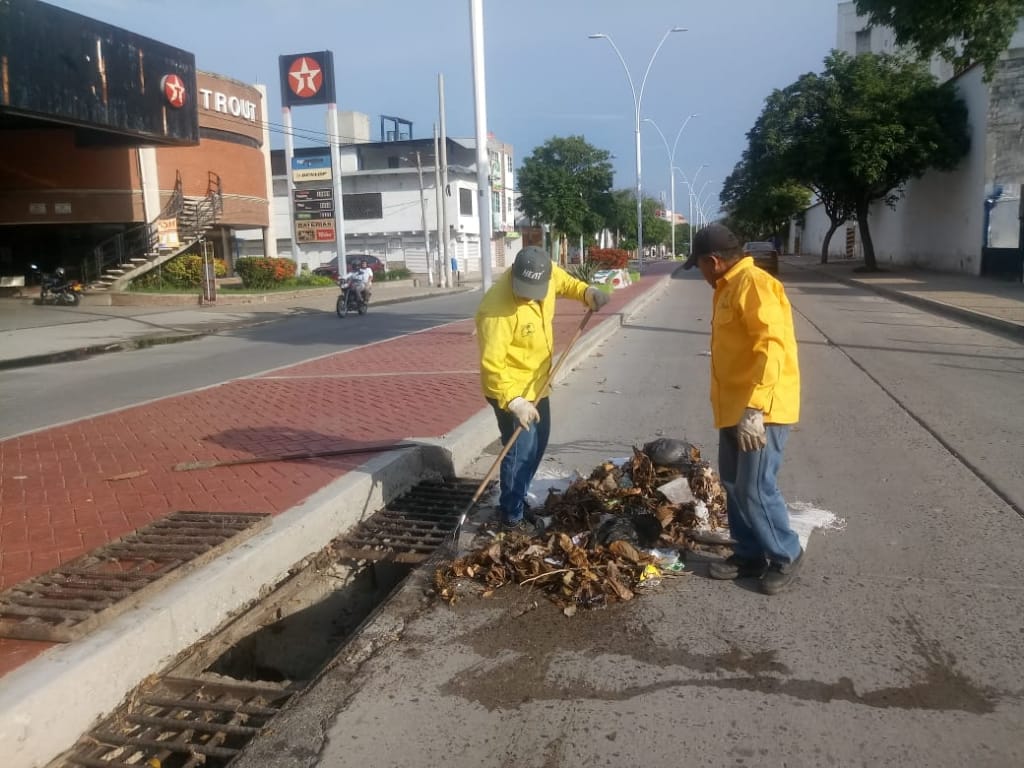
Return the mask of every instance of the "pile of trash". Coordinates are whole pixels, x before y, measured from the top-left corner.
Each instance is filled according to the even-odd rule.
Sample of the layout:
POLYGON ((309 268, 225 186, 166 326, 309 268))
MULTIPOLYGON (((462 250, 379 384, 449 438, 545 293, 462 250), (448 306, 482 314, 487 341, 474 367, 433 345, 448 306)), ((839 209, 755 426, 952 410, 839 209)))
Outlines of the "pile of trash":
POLYGON ((701 458, 699 448, 685 441, 661 438, 633 450, 633 456, 624 462, 605 461, 594 469, 588 478, 577 478, 563 492, 551 492, 542 509, 534 511, 537 528, 535 536, 502 533, 454 561, 442 564, 433 575, 436 594, 452 603, 458 598, 459 581, 468 579, 483 585, 483 597, 510 583, 538 588, 570 615, 577 607, 594 608, 613 602, 631 600, 639 591, 658 585, 662 579, 684 571, 679 552, 689 549, 718 548, 727 540, 728 528, 724 490, 709 463, 701 458))

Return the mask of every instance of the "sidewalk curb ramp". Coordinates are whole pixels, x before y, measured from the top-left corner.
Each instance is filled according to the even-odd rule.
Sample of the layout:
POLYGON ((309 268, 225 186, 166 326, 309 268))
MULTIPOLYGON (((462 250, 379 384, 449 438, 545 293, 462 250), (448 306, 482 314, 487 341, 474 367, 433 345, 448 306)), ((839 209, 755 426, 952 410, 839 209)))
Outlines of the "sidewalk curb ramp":
MULTIPOLYGON (((0 752, 4 768, 39 768, 67 749, 101 716, 115 709, 129 692, 145 678, 170 664, 176 657, 265 596, 333 538, 377 510, 428 474, 460 475, 498 438, 492 411, 488 406, 441 438, 403 440, 422 444, 418 447, 375 457, 273 519, 268 527, 233 550, 182 577, 144 603, 73 643, 55 646, 4 677, 0 686, 0 752)), ((569 354, 562 371, 571 371, 620 328, 627 318, 663 293, 672 276, 658 277, 656 284, 585 334, 569 354)))

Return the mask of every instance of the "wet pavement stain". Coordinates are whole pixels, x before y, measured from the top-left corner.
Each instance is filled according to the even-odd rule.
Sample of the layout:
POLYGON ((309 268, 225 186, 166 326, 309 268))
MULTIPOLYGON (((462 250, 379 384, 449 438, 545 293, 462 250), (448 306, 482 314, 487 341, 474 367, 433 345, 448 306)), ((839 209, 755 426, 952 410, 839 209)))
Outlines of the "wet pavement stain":
POLYGON ((791 677, 791 670, 777 660, 775 651, 747 652, 735 646, 716 654, 703 654, 657 644, 629 606, 614 606, 597 614, 585 612, 568 621, 550 604, 524 615, 511 612, 458 638, 486 660, 455 676, 441 691, 473 701, 489 709, 514 708, 533 701, 592 699, 610 701, 628 700, 658 691, 682 688, 733 690, 785 696, 816 703, 847 702, 873 708, 936 711, 957 711, 980 715, 993 712, 997 703, 1012 694, 976 684, 956 668, 956 658, 926 638, 912 619, 904 623, 920 665, 907 673, 912 682, 859 692, 853 680, 845 675, 832 682, 791 677), (696 676, 673 675, 652 683, 637 685, 621 685, 621 676, 604 684, 588 679, 552 681, 554 656, 573 652, 586 657, 623 657, 649 667, 691 670, 696 676))

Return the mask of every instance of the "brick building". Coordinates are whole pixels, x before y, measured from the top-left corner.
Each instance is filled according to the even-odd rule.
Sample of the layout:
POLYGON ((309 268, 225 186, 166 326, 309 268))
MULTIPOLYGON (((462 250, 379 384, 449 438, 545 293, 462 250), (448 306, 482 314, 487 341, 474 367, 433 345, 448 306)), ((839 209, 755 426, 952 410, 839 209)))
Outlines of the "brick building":
POLYGON ((84 281, 98 280, 105 271, 125 279, 203 238, 218 256, 232 257, 234 228, 267 232, 267 253, 275 253, 269 213, 269 144, 266 126, 266 94, 262 88, 196 69, 192 54, 89 18, 32 0, 12 0, 3 21, 11 35, 0 35, 0 52, 13 84, 0 90, 0 274, 23 274, 33 262, 48 270, 61 265, 84 281), (50 56, 42 37, 61 49, 62 57, 50 56))

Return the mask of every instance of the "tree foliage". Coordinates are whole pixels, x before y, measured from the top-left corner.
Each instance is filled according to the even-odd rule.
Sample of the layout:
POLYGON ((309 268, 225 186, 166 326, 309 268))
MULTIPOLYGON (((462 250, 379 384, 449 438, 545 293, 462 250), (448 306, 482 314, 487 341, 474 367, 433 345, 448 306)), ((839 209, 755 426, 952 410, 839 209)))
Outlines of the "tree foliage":
MULTIPOLYGON (((631 189, 614 190, 611 196, 611 204, 604 226, 619 235, 619 246, 635 250, 636 244, 635 236, 636 228, 636 198, 635 191, 631 189)), ((671 242, 671 223, 657 215, 657 211, 663 207, 655 199, 645 197, 642 204, 643 228, 645 246, 667 244, 671 242)))
POLYGON ((921 64, 886 55, 867 54, 855 57, 836 52, 826 58, 824 73, 804 75, 788 88, 772 93, 754 127, 748 134, 749 145, 737 170, 727 183, 723 198, 731 195, 730 213, 740 220, 757 219, 750 214, 770 208, 771 190, 785 189, 787 183, 813 188, 832 220, 832 230, 852 215, 858 220, 867 269, 877 268, 868 219, 869 206, 877 200, 893 205, 902 194, 904 183, 929 169, 952 170, 969 148, 966 107, 950 83, 939 85, 921 64))
POLYGON ((720 199, 732 224, 749 239, 758 239, 780 233, 788 220, 807 207, 810 202, 810 192, 806 186, 793 177, 777 173, 766 167, 760 167, 748 147, 740 161, 724 181, 720 199))
POLYGON ((951 62, 959 72, 976 62, 984 66, 987 78, 991 78, 996 60, 1009 44, 1020 17, 1024 15, 1024 0, 895 0, 855 0, 858 14, 866 16, 872 24, 890 27, 894 31, 897 43, 913 48, 922 58, 927 59, 936 54, 951 62))
POLYGON ((610 153, 592 146, 581 136, 553 137, 537 148, 524 161, 518 175, 519 203, 523 213, 535 222, 552 225, 561 233, 575 238, 581 235, 589 235, 601 229, 611 209, 610 191, 613 177, 610 153))

